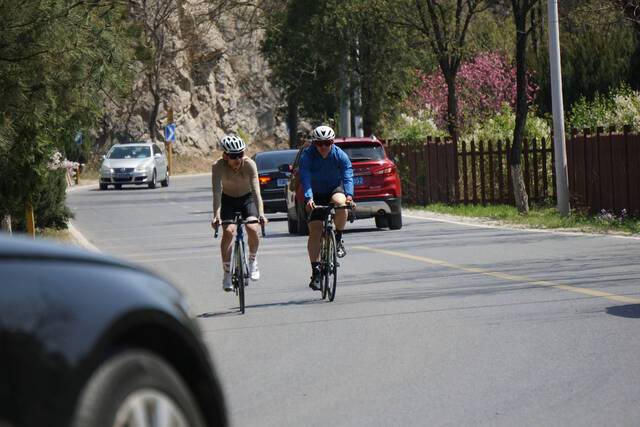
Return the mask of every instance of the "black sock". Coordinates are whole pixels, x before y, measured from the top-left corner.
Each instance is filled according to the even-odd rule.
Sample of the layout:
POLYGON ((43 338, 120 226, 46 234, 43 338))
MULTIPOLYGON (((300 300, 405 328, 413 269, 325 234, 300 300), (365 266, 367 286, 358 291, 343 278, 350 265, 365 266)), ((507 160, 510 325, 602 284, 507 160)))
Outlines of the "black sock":
POLYGON ((342 240, 343 231, 339 230, 336 230, 336 238, 337 242, 341 242, 342 240))
POLYGON ((312 270, 312 274, 319 270, 320 266, 320 262, 312 262, 311 265, 312 270))

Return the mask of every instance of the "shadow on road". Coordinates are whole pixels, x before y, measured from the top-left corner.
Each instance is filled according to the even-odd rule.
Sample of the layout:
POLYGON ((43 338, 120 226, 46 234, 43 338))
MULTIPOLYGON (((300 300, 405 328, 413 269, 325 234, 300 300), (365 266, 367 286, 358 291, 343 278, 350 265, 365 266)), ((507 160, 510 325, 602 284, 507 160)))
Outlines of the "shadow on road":
POLYGON ((224 317, 229 317, 234 316, 241 315, 240 311, 236 307, 236 309, 229 310, 221 312, 209 312, 196 315, 196 318, 203 318, 224 317))
POLYGON ((628 305, 610 307, 606 307, 606 313, 616 316, 628 318, 640 318, 640 304, 632 304, 628 305))
MULTIPOLYGON (((265 308, 274 307, 295 306, 325 303, 327 302, 319 298, 318 299, 306 300, 292 300, 284 302, 279 302, 260 304, 246 305, 246 309, 265 308)), ((195 317, 199 318, 227 317, 233 316, 241 314, 238 309, 229 310, 220 312, 209 312, 200 314, 195 317)))

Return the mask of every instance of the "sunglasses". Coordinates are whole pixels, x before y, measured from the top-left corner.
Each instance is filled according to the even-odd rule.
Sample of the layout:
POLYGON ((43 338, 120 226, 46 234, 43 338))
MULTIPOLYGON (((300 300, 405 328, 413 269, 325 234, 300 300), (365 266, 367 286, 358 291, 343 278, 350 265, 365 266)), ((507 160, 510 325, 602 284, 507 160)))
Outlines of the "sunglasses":
POLYGON ((227 153, 227 156, 231 159, 239 159, 243 157, 244 156, 244 152, 239 152, 241 153, 227 153))
POLYGON ((326 147, 330 146, 335 142, 332 140, 328 140, 326 141, 316 141, 313 143, 317 146, 322 147, 326 147))

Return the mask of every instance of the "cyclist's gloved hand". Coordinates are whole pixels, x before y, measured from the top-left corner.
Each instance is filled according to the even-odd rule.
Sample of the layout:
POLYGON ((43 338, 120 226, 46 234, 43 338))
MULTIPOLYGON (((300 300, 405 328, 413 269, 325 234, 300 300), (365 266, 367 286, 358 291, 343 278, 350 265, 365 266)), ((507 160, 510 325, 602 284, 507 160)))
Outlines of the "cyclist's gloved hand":
POLYGON ((355 208, 356 205, 354 201, 353 200, 352 196, 348 195, 347 197, 346 195, 346 201, 347 205, 349 205, 353 208, 355 208))
POLYGON ((265 225, 268 223, 268 219, 263 215, 260 215, 258 218, 260 224, 265 225))
POLYGON ((213 217, 211 220, 211 227, 213 228, 217 228, 221 223, 221 221, 219 217, 213 217))
POLYGON ((311 197, 306 203, 306 208, 308 212, 310 212, 315 208, 315 204, 313 199, 311 197))

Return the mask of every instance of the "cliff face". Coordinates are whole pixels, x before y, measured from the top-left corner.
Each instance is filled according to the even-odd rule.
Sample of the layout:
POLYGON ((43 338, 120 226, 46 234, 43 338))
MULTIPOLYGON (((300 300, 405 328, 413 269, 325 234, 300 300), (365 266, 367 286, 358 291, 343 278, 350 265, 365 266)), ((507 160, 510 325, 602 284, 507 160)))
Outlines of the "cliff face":
POLYGON ((260 31, 247 32, 245 26, 229 18, 194 25, 194 16, 202 16, 203 11, 186 1, 179 3, 176 15, 167 26, 165 46, 156 86, 142 64, 138 64, 138 70, 133 95, 126 105, 112 106, 105 119, 98 139, 100 143, 116 142, 128 135, 137 139, 150 138, 149 123, 154 107, 154 86, 159 102, 159 109, 157 114, 155 139, 163 142, 163 129, 167 119, 167 110, 172 108, 176 127, 176 141, 173 147, 175 153, 194 155, 201 154, 208 155, 217 149, 217 143, 224 134, 233 132, 241 135, 247 143, 250 152, 273 147, 285 148, 288 136, 285 122, 278 114, 279 101, 276 90, 268 81, 269 67, 258 50, 262 35, 260 31))

